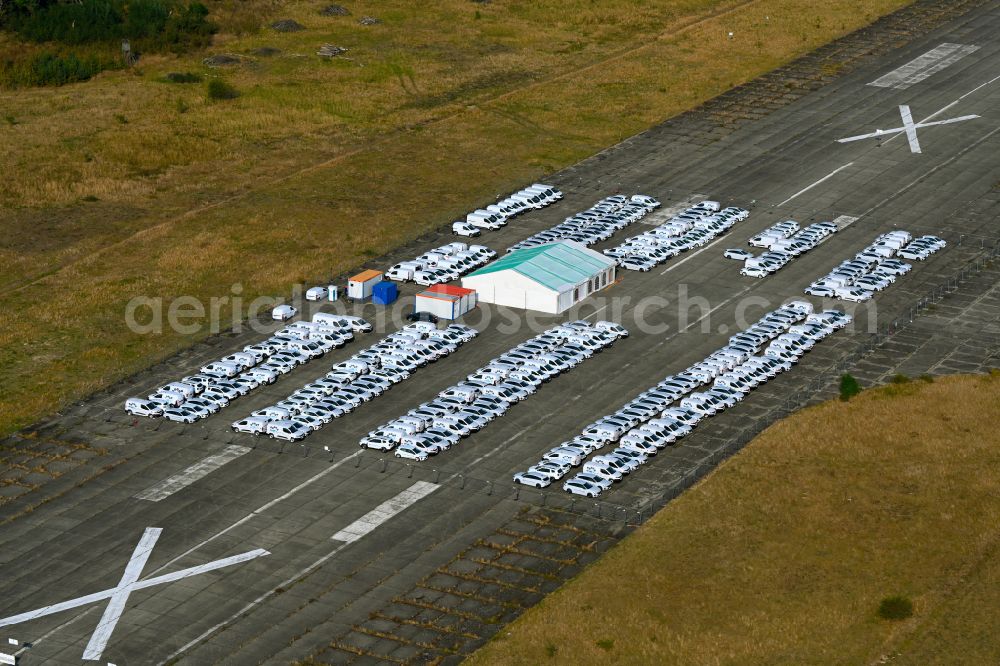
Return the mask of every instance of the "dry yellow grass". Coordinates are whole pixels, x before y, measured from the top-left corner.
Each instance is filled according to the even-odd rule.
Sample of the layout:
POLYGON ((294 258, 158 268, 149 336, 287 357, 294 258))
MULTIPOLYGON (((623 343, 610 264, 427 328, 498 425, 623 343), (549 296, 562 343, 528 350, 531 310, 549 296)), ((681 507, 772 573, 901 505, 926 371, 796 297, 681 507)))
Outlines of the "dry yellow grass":
POLYGON ((323 3, 289 2, 271 17, 293 17, 308 28, 306 32, 227 37, 212 52, 246 53, 265 44, 283 49, 283 55, 224 72, 208 71, 194 58, 148 57, 136 73, 111 71, 87 83, 62 88, 0 92, 0 104, 16 123, 0 127, 5 150, 0 151, 0 223, 6 235, 0 250, 0 308, 5 319, 0 335, 0 432, 7 431, 192 342, 178 334, 137 338, 122 325, 125 305, 133 296, 224 295, 235 281, 243 283, 246 297, 287 292, 292 282, 334 274, 446 221, 472 204, 556 170, 907 4, 907 0, 651 0, 505 2, 482 5, 461 0, 426 3, 388 1, 351 4, 354 17, 324 18, 316 13, 323 3), (160 83, 169 71, 198 71, 223 76, 244 93, 238 100, 207 103, 203 87, 160 83), (324 41, 348 46, 350 59, 323 63, 310 54, 324 41), (385 24, 360 27, 355 20, 364 13, 381 17, 385 24))
POLYGON ((889 654, 897 664, 999 663, 1000 653, 997 581, 1000 576, 1000 473, 1000 373, 989 376, 954 377, 869 390, 847 403, 836 401, 805 410, 775 425, 572 581, 525 614, 469 660, 472 666, 531 664, 870 664, 889 654), (881 598, 901 594, 914 600, 916 614, 909 620, 891 623, 875 616, 881 598))

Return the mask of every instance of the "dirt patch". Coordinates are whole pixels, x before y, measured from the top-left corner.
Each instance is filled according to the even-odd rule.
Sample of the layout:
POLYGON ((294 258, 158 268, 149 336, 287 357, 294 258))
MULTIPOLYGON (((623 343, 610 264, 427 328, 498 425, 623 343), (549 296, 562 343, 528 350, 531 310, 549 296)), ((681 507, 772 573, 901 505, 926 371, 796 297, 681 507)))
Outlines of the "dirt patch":
POLYGON ((272 29, 279 32, 297 32, 305 30, 305 27, 296 21, 289 19, 282 19, 271 24, 272 29))
POLYGON ((231 54, 218 54, 203 58, 202 63, 209 67, 220 67, 235 66, 241 64, 243 61, 240 56, 231 54))
POLYGON ((320 15, 327 16, 348 16, 352 14, 346 7, 336 4, 331 4, 319 11, 320 15))
POLYGON ((317 54, 318 55, 325 58, 330 58, 342 55, 347 52, 347 49, 343 47, 339 47, 331 44, 325 44, 318 49, 317 54))

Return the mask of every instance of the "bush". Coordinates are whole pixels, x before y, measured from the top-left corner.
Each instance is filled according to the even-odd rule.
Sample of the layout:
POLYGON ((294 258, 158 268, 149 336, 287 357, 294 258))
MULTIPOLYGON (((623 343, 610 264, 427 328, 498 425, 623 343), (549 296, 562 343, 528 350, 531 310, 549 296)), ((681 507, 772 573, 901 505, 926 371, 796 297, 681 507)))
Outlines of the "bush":
POLYGON ((212 79, 208 82, 207 91, 207 95, 208 99, 213 101, 234 99, 239 96, 239 92, 233 87, 221 79, 212 79))
POLYGON ((98 73, 107 69, 114 69, 121 66, 112 56, 87 55, 79 57, 76 53, 61 54, 45 51, 20 61, 10 61, 0 64, 0 85, 7 88, 50 85, 62 85, 87 80, 98 73))
POLYGON ((840 399, 843 401, 847 401, 852 397, 860 393, 861 389, 856 379, 852 375, 845 373, 841 378, 839 390, 840 394, 840 399))
POLYGON ((906 374, 898 373, 891 378, 890 381, 893 384, 905 384, 910 382, 912 380, 906 374))
POLYGON ((596 646, 606 651, 610 651, 614 646, 614 641, 611 639, 602 639, 595 642, 596 646))
POLYGON ((5 19, 5 24, 23 38, 37 42, 58 42, 69 45, 96 43, 115 44, 125 37, 132 42, 133 51, 175 51, 207 45, 217 28, 207 20, 208 9, 198 1, 184 4, 179 0, 82 0, 78 2, 17 6, 21 10, 5 19))
POLYGON ((188 72, 171 72, 166 74, 163 78, 164 81, 170 83, 199 83, 203 80, 201 76, 197 74, 188 72))
POLYGON ((901 596, 891 596, 885 598, 880 602, 877 613, 880 618, 888 620, 901 620, 909 618, 913 615, 913 604, 908 598, 901 596))

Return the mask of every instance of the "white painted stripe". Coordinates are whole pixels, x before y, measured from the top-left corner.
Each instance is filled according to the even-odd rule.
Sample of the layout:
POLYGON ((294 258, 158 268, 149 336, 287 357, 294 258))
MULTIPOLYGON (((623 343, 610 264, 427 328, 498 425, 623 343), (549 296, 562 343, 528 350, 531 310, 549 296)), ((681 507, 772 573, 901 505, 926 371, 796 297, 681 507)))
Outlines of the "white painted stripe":
MULTIPOLYGON (((132 587, 132 591, 139 590, 197 575, 254 559, 271 554, 265 549, 256 549, 241 554, 189 568, 136 582, 132 587)), ((0 620, 0 627, 12 625, 27 621, 36 619, 110 598, 115 594, 118 588, 111 588, 102 591, 6 618, 0 620)))
POLYGON ((926 79, 979 49, 977 45, 965 45, 950 43, 943 43, 933 49, 896 69, 869 83, 870 86, 903 90, 926 79))
POLYGON ((910 109, 908 105, 900 105, 899 108, 904 128, 909 144, 912 153, 917 154, 921 153, 921 151, 915 127, 910 109))
POLYGON ((832 224, 836 225, 838 231, 841 231, 849 226, 858 220, 860 218, 846 215, 840 215, 832 220, 832 224))
POLYGON ((695 251, 688 254, 687 256, 680 260, 672 263, 659 274, 663 275, 678 267, 696 256, 709 249, 728 237, 728 232, 712 242, 695 251))
POLYGON ((789 202, 808 191, 821 184, 835 175, 839 172, 853 165, 852 161, 836 169, 823 177, 797 192, 778 204, 776 205, 781 206, 789 202))
POLYGON ((670 206, 661 207, 660 209, 648 215, 641 220, 641 224, 653 226, 658 226, 666 222, 676 215, 682 212, 688 208, 700 202, 708 199, 708 195, 696 193, 670 206))
POLYGON ((267 591, 242 608, 235 614, 211 627, 195 638, 179 648, 157 664, 161 666, 172 662, 178 657, 252 610, 275 594, 275 589, 286 589, 319 568, 345 548, 390 518, 438 488, 437 484, 420 481, 378 507, 336 534, 332 539, 340 541, 331 551, 279 584, 278 588, 267 591), (365 520, 379 511, 380 520, 365 520), (396 509, 390 513, 390 504, 396 509))
POLYGON ((124 573, 86 647, 83 656, 83 660, 99 660, 123 612, 127 601, 162 531, 161 528, 147 527, 127 565, 124 573))
POLYGON ((348 543, 352 543, 360 539, 396 515, 437 489, 438 485, 422 481, 418 481, 407 489, 379 505, 357 520, 333 535, 332 539, 348 543))
POLYGON ((158 502, 199 480, 223 465, 249 452, 251 448, 235 445, 230 445, 220 452, 209 456, 180 472, 156 484, 136 495, 135 499, 158 502))

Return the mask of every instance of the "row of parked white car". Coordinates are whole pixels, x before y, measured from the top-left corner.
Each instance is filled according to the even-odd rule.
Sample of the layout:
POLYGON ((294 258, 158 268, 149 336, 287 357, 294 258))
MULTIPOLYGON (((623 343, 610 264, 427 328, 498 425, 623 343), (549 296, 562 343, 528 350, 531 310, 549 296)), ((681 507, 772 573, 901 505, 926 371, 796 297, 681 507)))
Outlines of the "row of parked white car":
POLYGON ((461 242, 452 242, 424 253, 412 260, 393 265, 385 274, 386 279, 401 282, 414 282, 419 285, 428 286, 457 279, 467 273, 488 263, 497 256, 496 252, 483 245, 471 245, 461 242))
POLYGON ((384 424, 367 434, 360 442, 361 447, 379 450, 395 450, 395 457, 422 461, 457 444, 461 439, 485 427, 490 421, 503 415, 514 404, 529 397, 544 383, 576 366, 629 334, 625 328, 611 322, 600 321, 592 325, 584 321, 574 321, 552 328, 516 346, 469 375, 465 380, 445 389, 435 398, 384 424))
POLYGON ((805 293, 818 297, 835 298, 856 302, 863 302, 872 298, 876 292, 881 291, 894 283, 897 278, 908 273, 913 265, 898 258, 923 260, 946 246, 945 240, 932 236, 924 236, 914 239, 908 231, 896 230, 878 236, 875 241, 850 258, 842 262, 828 273, 812 283, 805 289, 805 293))
POLYGON ((628 239, 618 246, 604 250, 604 254, 616 260, 619 266, 626 269, 644 272, 687 250, 704 245, 719 235, 729 230, 734 224, 747 218, 750 212, 733 206, 722 210, 718 201, 703 201, 688 208, 657 227, 628 239))
POLYGON ((125 400, 125 411, 134 416, 162 417, 171 421, 190 423, 218 412, 232 401, 262 385, 274 383, 278 377, 332 349, 341 347, 353 340, 355 332, 366 332, 372 330, 371 324, 359 317, 318 312, 312 322, 293 322, 261 342, 245 346, 241 352, 236 352, 201 367, 199 372, 163 386, 146 398, 134 397, 125 400))
POLYGON ((414 322, 383 338, 379 342, 343 361, 333 365, 331 370, 322 377, 305 385, 274 405, 253 412, 247 417, 231 424, 234 431, 297 442, 335 419, 347 414, 408 378, 419 368, 449 355, 478 334, 474 328, 456 324, 441 329, 429 322, 414 322))
POLYGON ((535 487, 545 487, 564 478, 575 468, 582 467, 579 473, 563 482, 563 490, 576 495, 595 497, 647 461, 661 449, 683 438, 702 420, 742 401, 752 389, 789 369, 820 340, 850 323, 851 316, 835 310, 814 313, 811 303, 795 300, 770 312, 749 328, 731 337, 728 344, 682 372, 667 377, 614 412, 587 426, 580 435, 549 450, 538 464, 514 476, 514 482, 535 487), (609 452, 590 456, 610 445, 617 447, 609 452))
POLYGON ((533 247, 560 240, 572 240, 589 246, 609 238, 617 231, 636 222, 644 217, 651 211, 660 206, 660 202, 649 196, 638 194, 628 198, 621 195, 615 195, 604 198, 588 209, 566 218, 563 222, 545 230, 532 235, 508 248, 507 252, 533 247))
POLYGON ((453 232, 457 235, 469 237, 478 236, 484 230, 498 229, 503 226, 514 216, 530 210, 542 208, 563 198, 563 193, 556 188, 549 185, 537 183, 499 200, 496 204, 468 213, 464 220, 455 221, 452 226, 453 232))
POLYGON ((827 221, 814 223, 802 228, 793 220, 787 220, 773 225, 762 232, 750 238, 748 242, 751 246, 765 248, 767 250, 757 256, 743 250, 731 249, 724 251, 725 258, 741 260, 745 263, 739 274, 744 276, 762 278, 778 271, 795 258, 816 247, 839 229, 835 224, 827 221))

